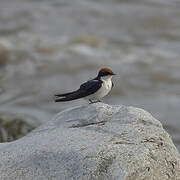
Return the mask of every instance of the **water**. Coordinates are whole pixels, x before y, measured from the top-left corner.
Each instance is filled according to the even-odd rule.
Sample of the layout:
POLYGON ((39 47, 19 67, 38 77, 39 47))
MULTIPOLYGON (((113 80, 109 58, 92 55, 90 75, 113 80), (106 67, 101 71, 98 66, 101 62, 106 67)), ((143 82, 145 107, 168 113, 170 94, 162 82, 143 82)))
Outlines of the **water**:
POLYGON ((64 109, 79 104, 86 102, 82 100, 64 103, 53 103, 53 94, 59 93, 63 93, 69 90, 77 89, 81 83, 94 76, 101 67, 108 67, 121 76, 114 79, 115 85, 112 93, 103 101, 110 104, 120 104, 131 105, 146 109, 162 122, 167 131, 171 134, 176 145, 180 150, 180 115, 179 111, 180 103, 180 24, 180 1, 176 0, 136 0, 130 1, 126 0, 108 0, 104 1, 100 0, 53 0, 49 1, 35 0, 0 0, 0 45, 4 45, 6 49, 5 56, 6 62, 2 62, 0 69, 0 112, 15 114, 36 125, 47 121, 56 113, 64 109))

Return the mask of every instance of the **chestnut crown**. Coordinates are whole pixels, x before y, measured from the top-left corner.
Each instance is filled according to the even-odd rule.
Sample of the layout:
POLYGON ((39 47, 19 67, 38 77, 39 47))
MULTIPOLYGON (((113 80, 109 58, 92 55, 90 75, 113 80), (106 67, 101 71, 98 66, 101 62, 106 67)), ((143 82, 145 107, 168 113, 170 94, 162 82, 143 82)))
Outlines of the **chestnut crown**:
POLYGON ((99 71, 98 76, 99 77, 111 75, 115 75, 115 73, 111 72, 113 71, 108 68, 103 68, 99 71))

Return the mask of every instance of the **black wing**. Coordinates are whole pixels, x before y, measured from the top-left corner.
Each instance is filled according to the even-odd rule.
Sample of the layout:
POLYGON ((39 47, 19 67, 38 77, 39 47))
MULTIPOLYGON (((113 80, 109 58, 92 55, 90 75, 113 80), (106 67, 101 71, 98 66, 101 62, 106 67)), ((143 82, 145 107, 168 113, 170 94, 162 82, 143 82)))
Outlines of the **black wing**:
POLYGON ((100 88, 101 88, 102 82, 101 80, 97 80, 93 79, 93 80, 88 81, 80 86, 80 88, 76 91, 70 92, 70 93, 55 95, 55 96, 60 98, 54 100, 57 102, 62 101, 69 101, 77 99, 84 97, 85 97, 94 93, 100 88))
POLYGON ((93 80, 88 81, 80 86, 80 90, 84 92, 86 95, 84 96, 86 96, 90 95, 94 93, 99 89, 100 89, 103 82, 100 80, 93 79, 93 80))
POLYGON ((112 89, 114 87, 114 83, 112 81, 112 89))

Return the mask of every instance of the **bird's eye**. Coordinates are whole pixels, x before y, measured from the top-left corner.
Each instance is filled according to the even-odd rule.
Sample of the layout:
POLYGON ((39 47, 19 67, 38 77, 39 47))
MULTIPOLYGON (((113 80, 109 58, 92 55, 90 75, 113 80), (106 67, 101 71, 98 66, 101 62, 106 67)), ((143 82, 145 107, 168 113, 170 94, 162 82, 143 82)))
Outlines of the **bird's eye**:
POLYGON ((111 75, 110 74, 109 72, 105 72, 106 77, 107 75, 111 75))
POLYGON ((106 76, 107 74, 107 72, 103 72, 102 75, 102 76, 106 76))

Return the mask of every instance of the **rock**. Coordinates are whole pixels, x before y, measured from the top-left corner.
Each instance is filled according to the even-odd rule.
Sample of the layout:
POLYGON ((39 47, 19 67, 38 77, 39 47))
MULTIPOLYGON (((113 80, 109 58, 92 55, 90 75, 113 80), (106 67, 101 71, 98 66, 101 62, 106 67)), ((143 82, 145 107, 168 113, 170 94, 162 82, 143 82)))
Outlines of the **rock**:
POLYGON ((0 65, 4 64, 7 60, 9 52, 8 48, 4 45, 1 43, 0 44, 0 65))
POLYGON ((180 179, 180 156, 170 137, 164 129, 159 121, 154 118, 147 112, 139 108, 120 106, 113 106, 101 103, 86 105, 72 108, 64 111, 58 114, 50 121, 36 129, 26 136, 16 141, 9 143, 4 143, 0 144, 0 180, 54 180, 73 179, 96 180, 139 180, 144 179, 153 180, 180 179))
POLYGON ((0 142, 9 142, 20 138, 21 137, 25 136, 26 134, 35 128, 36 127, 32 125, 24 120, 20 118, 15 116, 16 115, 6 115, 0 114, 0 142))

